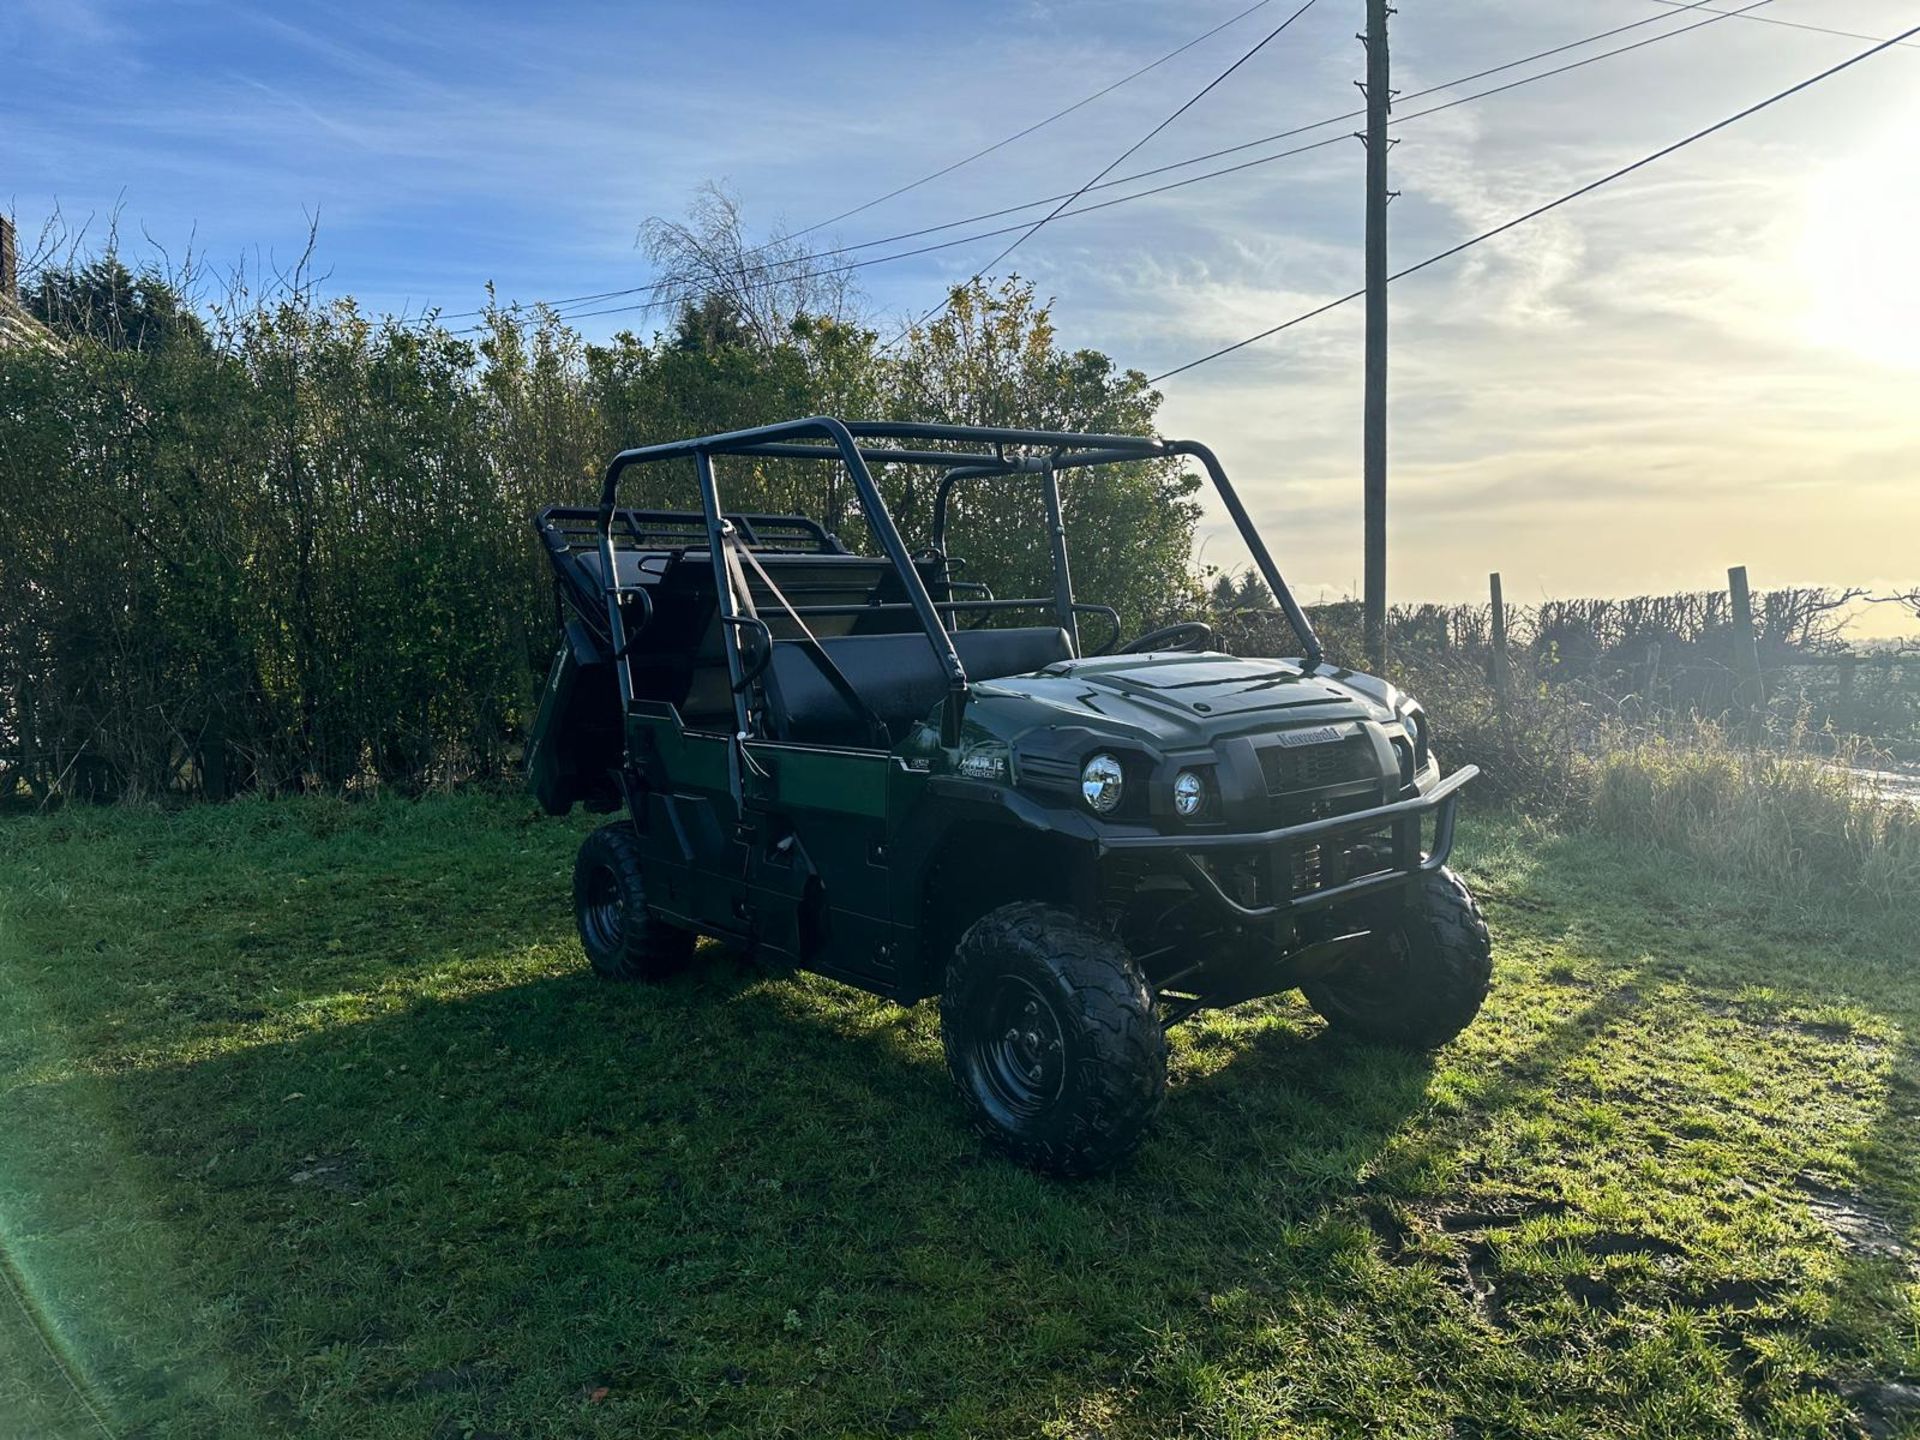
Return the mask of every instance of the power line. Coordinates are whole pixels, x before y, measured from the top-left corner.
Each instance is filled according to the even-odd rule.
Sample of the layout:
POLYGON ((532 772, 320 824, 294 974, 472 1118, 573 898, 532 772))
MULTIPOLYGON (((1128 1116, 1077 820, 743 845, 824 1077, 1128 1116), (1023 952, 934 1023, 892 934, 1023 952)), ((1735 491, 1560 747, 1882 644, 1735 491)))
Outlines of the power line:
MULTIPOLYGON (((817 276, 827 276, 946 249, 1017 231, 1023 232, 977 273, 983 273, 997 265, 1029 237, 1066 210, 1068 206, 1186 112, 1239 69, 1315 4, 1317 0, 1307 0, 1292 14, 1137 141, 1076 190, 1067 193, 1050 213, 1028 226, 1025 222, 936 244, 811 272, 817 276)), ((763 271, 833 256, 884 242, 869 242, 861 246, 842 247, 754 268, 763 271)), ((649 308, 651 301, 593 311, 575 311, 559 318, 580 319, 649 308)), ((661 281, 624 292, 611 292, 598 298, 610 298, 621 293, 656 293, 664 287, 661 281)), ((912 323, 922 324, 946 306, 946 300, 912 323)), ((1121 202, 1117 199, 1073 213, 1083 213, 1121 202)), ((481 324, 456 333, 469 333, 487 328, 481 324)), ((1120 200, 1143 197, 1131 195, 1120 200)), ((1028 204, 1014 209, 1033 208, 1028 204)))
MULTIPOLYGON (((1885 37, 1865 33, 1811 24, 1774 16, 1750 16, 1750 18, 1762 23, 1814 33, 1858 40, 1876 41, 1885 37)), ((1653 0, 1653 3, 1681 8, 1695 8, 1694 4, 1687 4, 1682 0, 1653 0)), ((1908 42, 1894 42, 1914 49, 1908 42)), ((1718 14, 1735 12, 1712 11, 1718 14)))
MULTIPOLYGON (((1395 117, 1396 125, 1547 79, 1753 11, 1771 0, 1753 0, 1736 11, 1715 11, 1705 19, 1489 89, 1395 117)), ((1074 192, 1063 193, 867 241, 832 247, 783 261, 746 267, 748 273, 771 271, 785 265, 798 265, 919 238, 1074 198, 1074 192)), ((1348 121, 1365 113, 1355 109, 1243 143, 1083 186, 1080 194, 1106 190, 1348 121)), ((1402 103, 1447 90, 1674 17, 1661 13, 1418 90, 1400 98, 1402 103)), ((1221 168, 1065 213, 1070 218, 1302 154, 1346 141, 1345 134, 1221 168)), ((1009 234, 1023 228, 1017 224, 965 236, 945 244, 923 247, 817 273, 830 275, 1009 234)), ((666 288, 666 282, 656 282, 540 303, 555 307, 634 295, 654 295, 666 288)), ((562 319, 583 319, 650 308, 652 301, 561 315, 562 319)), ((484 314, 484 309, 438 315, 439 321, 484 314)), ((1678 6, 1681 11, 1701 9, 1706 0, 1678 6)), ((477 324, 455 333, 474 333, 487 327, 477 324)))
MULTIPOLYGON (((1651 25, 1674 19, 1674 14, 1657 13, 1637 21, 1631 22, 1397 97, 1401 104, 1446 90, 1651 25)), ((1109 183, 1118 184, 1236 153, 1329 125, 1365 116, 1364 106, 1313 123, 1191 157, 1109 183)), ((1514 83, 1522 84, 1568 72, 1572 69, 1691 31, 1713 21, 1702 21, 1565 66, 1514 83)), ((1674 5, 1679 13, 1706 9, 1706 0, 1659 0, 1674 5)), ((1767 4, 1771 0, 1754 0, 1739 10, 1731 12, 1712 11, 1717 18, 1730 18, 1767 4)), ((1473 98, 1499 93, 1511 85, 1482 92, 1473 98)))
MULTIPOLYGON (((1077 101, 981 149, 863 203, 780 238, 790 241, 843 221, 947 175, 1024 138, 1098 100, 1163 65, 1270 4, 1273 0, 1259 0, 1158 58, 1077 101)), ((637 292, 638 287, 570 297, 545 303, 556 306, 605 299, 637 292)), ((462 318, 485 313, 482 309, 451 313, 441 318, 462 318)), ((745 251, 749 256, 766 250, 766 244, 745 251)))
POLYGON ((1168 62, 1269 4, 1272 0, 1258 0, 1252 5, 1168 53, 1084 98, 978 151, 864 203, 783 238, 792 239, 840 222, 942 177, 1023 138, 1097 100, 1168 62))
MULTIPOLYGON (((1628 175, 1829 78, 1920 33, 1919 24, 1706 127, 1595 180, 1392 274, 1388 281, 1396 281, 1441 262, 1628 175)), ((1270 337, 1363 296, 1364 289, 1352 292, 1260 332, 1150 378, 1148 384, 1155 384, 1270 337)))
MULTIPOLYGON (((1738 11, 1712 12, 1715 18, 1682 27, 1584 59, 1398 118, 1412 119, 1559 75, 1648 45, 1676 37, 1721 19, 1745 14, 1772 0, 1752 0, 1738 11)), ((1102 190, 1167 173, 1358 118, 1366 113, 1362 107, 1252 140, 1125 175, 1085 187, 1088 192, 1102 190)), ((1674 16, 1657 14, 1397 97, 1403 104, 1646 26, 1665 22, 1674 16)), ((980 221, 999 218, 1060 200, 1065 192, 957 220, 821 252, 819 256, 831 256, 920 237, 980 221)), ((1302 153, 1318 145, 1282 152, 1251 163, 1258 164, 1302 153)), ((1681 12, 1704 8, 1705 0, 1673 1, 1681 12)), ((1209 172, 1204 178, 1238 172, 1244 164, 1209 172)), ((1157 194, 1170 186, 1140 193, 1157 194)), ((1328 144, 1345 140, 1344 134, 1328 144)))
MULTIPOLYGON (((1555 69, 1515 82, 1528 84, 1688 32, 1722 18, 1743 18, 1767 24, 1850 39, 1878 41, 1887 37, 1817 25, 1753 13, 1772 0, 1758 0, 1733 10, 1716 9, 1704 0, 1650 0, 1668 8, 1669 13, 1658 13, 1397 97, 1402 104, 1592 44, 1691 12, 1704 13, 1707 19, 1555 69)), ((963 166, 1083 106, 1172 59, 1272 1, 1260 0, 1260 4, 1248 8, 1184 45, 1088 97, 967 158, 864 205, 783 238, 790 239, 830 225, 963 166)), ((1264 145, 1364 116, 1362 107, 1280 132, 1086 186, 1088 192, 1108 189, 1264 145)), ((838 246, 754 269, 773 269, 779 263, 800 263, 899 242, 1010 215, 1058 201, 1072 192, 1060 193, 947 222, 848 245, 838 246)), ((639 285, 533 303, 558 307, 657 291, 665 287, 657 281, 639 285)), ((486 314, 485 309, 438 313, 439 321, 486 314)), ((1481 92, 1450 103, 1458 104, 1496 94, 1515 86, 1509 85, 1481 92)), ((1210 172, 1206 178, 1237 172, 1238 166, 1210 172)), ((1303 151, 1291 150, 1265 159, 1287 158, 1303 151)), ((1413 118, 1434 113, 1438 107, 1399 118, 1413 118)), ((974 239, 1012 232, 1013 226, 974 239)), ((1910 41, 1895 41, 1904 48, 1920 48, 1910 41)), ((750 255, 766 250, 763 244, 745 252, 750 255)), ((618 313, 646 306, 632 306, 617 312, 592 312, 588 313, 618 313)), ((1156 189, 1143 195, 1162 193, 1156 189)))
MULTIPOLYGON (((1745 12, 1737 11, 1716 14, 1712 17, 1529 76, 1393 117, 1391 124, 1396 126, 1575 70, 1667 39, 1671 39, 1745 12)), ((1062 218, 1074 218, 1164 193, 1346 142, 1350 137, 1343 133, 1281 151, 1141 190, 1065 212, 1062 218)), ((813 272, 821 276, 836 275, 879 264, 916 257, 1014 233, 1028 228, 1023 222, 961 236, 950 240, 840 265, 813 272)), ((880 240, 818 252, 785 263, 797 263, 833 257, 876 245, 944 231, 969 221, 958 221, 880 240)), ((655 302, 643 301, 632 304, 569 313, 558 317, 569 320, 592 318, 647 309, 655 302)), ((1300 134, 1351 117, 1338 116, 1285 133, 1300 134)), ((1041 201, 971 218, 988 219, 1030 208, 1041 201)), ((1478 72, 1481 77, 1516 67, 1524 59, 1478 72)), ((651 285, 620 293, 653 293, 660 287, 651 285)), ((1140 173, 1132 178, 1139 178, 1179 167, 1175 165, 1140 173)), ((1461 82, 1427 88, 1417 94, 1431 94, 1461 82)), ((454 333, 475 333, 487 327, 478 325, 454 333)), ((1747 11, 1770 2, 1767 0, 1752 0, 1747 11)), ((1544 54, 1560 53, 1573 46, 1563 44, 1544 54)), ((1104 189, 1107 185, 1095 185, 1086 189, 1104 189)), ((760 270, 776 268, 763 265, 760 270)), ((1125 182, 1112 180, 1109 185, 1125 182)), ((1620 33, 1616 30, 1601 35, 1620 33)))
MULTIPOLYGON (((1305 0, 1298 8, 1192 96, 1041 218, 1010 242, 988 263, 977 268, 971 278, 976 279, 995 268, 1023 243, 1061 213, 1083 194, 1185 114, 1286 30, 1315 4, 1317 0, 1305 0)), ((950 289, 948 296, 912 323, 907 330, 917 328, 945 310, 952 299, 950 289)))
MULTIPOLYGON (((1543 80, 1665 40, 1675 38, 1722 19, 1747 14, 1772 0, 1752 0, 1738 11, 1712 11, 1713 17, 1502 85, 1398 117, 1394 123, 1417 118, 1543 80)), ((1344 112, 1256 139, 1085 186, 1083 192, 1106 190, 1355 119, 1365 114, 1364 108, 1344 112)), ((1403 104, 1655 23, 1665 23, 1672 15, 1658 14, 1626 24, 1397 97, 1403 104)), ((911 239, 1014 214, 1071 197, 1071 192, 1064 192, 949 222, 818 252, 798 260, 831 257, 911 239)), ((1213 171, 1192 179, 1214 178, 1349 139, 1346 135, 1213 171)), ((1674 1, 1681 11, 1701 9, 1706 0, 1674 1)), ((1164 186, 1137 193, 1141 197, 1161 193, 1178 186, 1164 186)), ((1012 232, 1015 227, 1008 227, 971 239, 1012 232)), ((656 287, 644 286, 614 294, 635 293, 656 287)), ((1086 207, 1068 214, 1085 214, 1100 207, 1086 207)))

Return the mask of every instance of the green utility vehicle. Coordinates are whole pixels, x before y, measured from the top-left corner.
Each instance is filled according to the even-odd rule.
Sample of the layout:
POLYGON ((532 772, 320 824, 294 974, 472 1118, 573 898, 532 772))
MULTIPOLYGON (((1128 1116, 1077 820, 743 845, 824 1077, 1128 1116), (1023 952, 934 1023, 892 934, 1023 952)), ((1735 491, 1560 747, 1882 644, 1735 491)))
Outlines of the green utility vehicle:
POLYGON ((536 520, 554 568, 562 635, 529 746, 530 784, 548 813, 625 811, 582 844, 573 881, 580 938, 593 967, 609 978, 657 979, 688 965, 703 934, 909 1004, 938 994, 947 1066, 977 1129, 1027 1164, 1065 1175, 1102 1170, 1137 1146, 1166 1092, 1166 1027, 1198 1011, 1298 988, 1331 1026, 1369 1040, 1431 1048, 1469 1024, 1489 988, 1489 935, 1473 898, 1446 866, 1466 766, 1442 777, 1422 708, 1386 681, 1330 665, 1214 455, 1201 445, 1136 437, 815 418, 622 452, 608 466, 598 508, 548 508, 536 520), (1075 597, 1059 490, 1062 471, 1181 456, 1204 469, 1300 643, 1299 659, 1218 654, 1209 625, 1194 619, 1126 639, 1113 609, 1075 597), (948 505, 957 486, 1038 485, 1049 521, 1052 593, 1004 598, 967 579, 945 549, 948 505), (728 512, 715 472, 738 457, 828 465, 878 553, 858 553, 816 519, 728 512), (913 552, 896 528, 869 467, 921 467, 933 498, 929 545, 913 552), (621 508, 620 483, 642 465, 676 468, 698 493, 698 512, 621 508))

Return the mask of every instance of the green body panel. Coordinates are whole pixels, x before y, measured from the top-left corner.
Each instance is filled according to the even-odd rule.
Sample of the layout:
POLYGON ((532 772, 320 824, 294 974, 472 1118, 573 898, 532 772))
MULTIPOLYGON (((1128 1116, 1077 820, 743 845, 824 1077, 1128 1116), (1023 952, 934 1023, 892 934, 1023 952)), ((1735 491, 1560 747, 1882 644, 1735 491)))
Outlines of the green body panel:
POLYGON ((526 761, 530 788, 548 814, 564 815, 578 802, 600 812, 617 808, 621 796, 609 776, 619 763, 622 738, 618 723, 618 699, 610 665, 598 662, 591 645, 570 626, 552 661, 528 742, 526 761))
POLYGON ((563 646, 554 653, 526 748, 526 763, 529 787, 543 808, 551 814, 565 814, 574 800, 569 783, 571 768, 562 739, 566 732, 560 722, 575 665, 568 647, 563 646))
MULTIPOLYGON (((1239 753, 1245 777, 1255 746, 1286 730, 1310 729, 1369 739, 1368 769, 1347 792, 1385 802, 1403 788, 1388 737, 1404 733, 1405 696, 1371 676, 1284 660, 1171 653, 1066 661, 1032 674, 974 683, 953 747, 941 744, 943 707, 937 707, 890 752, 747 740, 686 728, 675 709, 641 704, 626 719, 627 786, 657 908, 674 923, 738 938, 761 951, 907 1001, 939 989, 947 948, 978 905, 1018 895, 1088 908, 1099 905, 1101 835, 1163 831, 1176 823, 1165 807, 1100 820, 1078 798, 1078 767, 1093 751, 1110 749, 1138 760, 1135 784, 1158 796, 1182 766, 1217 765, 1224 776, 1239 753), (1044 759, 1053 765, 1050 785, 1028 770, 1044 759)), ((580 668, 563 646, 543 700, 529 765, 535 785, 579 788, 580 779, 544 731, 579 722, 580 668)))
POLYGON ((833 812, 883 822, 888 812, 888 778, 897 763, 889 754, 750 742, 746 748, 767 778, 747 773, 748 794, 782 808, 833 812))
MULTIPOLYGON (((988 911, 1017 900, 1065 907, 1133 949, 1150 982, 1202 984, 1210 995, 1250 995, 1301 982, 1288 957, 1316 965, 1372 923, 1356 907, 1421 872, 1421 819, 1434 820, 1436 866, 1450 843, 1455 781, 1440 781, 1424 714, 1388 682, 1323 664, 1320 647, 1213 454, 1196 441, 817 418, 621 452, 609 466, 598 509, 550 506, 536 521, 553 562, 565 636, 529 744, 530 779, 546 808, 629 806, 647 910, 667 923, 721 937, 908 1002, 940 989, 954 943, 988 911), (1180 649, 1075 659, 1075 617, 1101 608, 1074 598, 1058 481, 1062 469, 1185 457, 1204 467, 1307 659, 1262 659, 1180 649), (973 597, 941 539, 955 482, 1018 476, 1037 482, 1048 505, 1054 586, 1050 599, 973 597), (836 534, 801 516, 736 515, 727 509, 712 464, 717 457, 838 463, 883 559, 850 551, 836 534), (916 553, 895 526, 868 463, 938 468, 930 546, 916 553), (624 468, 689 461, 700 511, 621 510, 617 483, 624 468), (1000 632, 999 618, 1024 609, 1044 618, 1000 632), (1089 796, 1086 766, 1097 757, 1107 779, 1089 796), (853 748, 882 731, 898 740, 889 750, 853 748)), ((1138 639, 1178 645, 1208 634, 1206 626, 1182 624, 1138 639)))
POLYGON ((655 755, 675 789, 725 793, 729 786, 729 738, 721 735, 686 730, 673 715, 636 715, 628 718, 629 753, 655 755))
POLYGON ((1071 725, 1126 740, 1172 747, 1202 747, 1224 738, 1344 720, 1389 721, 1402 697, 1392 686, 1368 676, 1325 668, 1308 674, 1294 661, 1186 653, 1149 656, 1115 656, 1068 662, 1032 675, 975 684, 965 719, 966 738, 1013 741, 1032 729, 1071 725))

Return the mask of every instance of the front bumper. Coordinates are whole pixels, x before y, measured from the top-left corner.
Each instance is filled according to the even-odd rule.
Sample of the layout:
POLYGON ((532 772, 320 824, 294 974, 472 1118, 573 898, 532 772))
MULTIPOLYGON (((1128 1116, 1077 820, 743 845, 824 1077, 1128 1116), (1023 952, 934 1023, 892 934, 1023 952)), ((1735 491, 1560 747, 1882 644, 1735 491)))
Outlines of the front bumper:
MULTIPOLYGON (((1464 765, 1418 796, 1364 810, 1255 833, 1102 836, 1096 842, 1103 854, 1170 852, 1186 871, 1198 893, 1231 919, 1245 924, 1291 916, 1388 890, 1444 866, 1451 852, 1459 790, 1480 774, 1476 766, 1464 765), (1200 856, 1207 852, 1223 852, 1238 859, 1257 852, 1272 857, 1275 877, 1287 875, 1289 855, 1302 847, 1354 839, 1392 827, 1386 864, 1338 882, 1261 905, 1246 905, 1229 894, 1200 856), (1424 823, 1430 813, 1435 821, 1432 847, 1422 851, 1424 823)), ((1288 888, 1276 877, 1276 893, 1288 888)))

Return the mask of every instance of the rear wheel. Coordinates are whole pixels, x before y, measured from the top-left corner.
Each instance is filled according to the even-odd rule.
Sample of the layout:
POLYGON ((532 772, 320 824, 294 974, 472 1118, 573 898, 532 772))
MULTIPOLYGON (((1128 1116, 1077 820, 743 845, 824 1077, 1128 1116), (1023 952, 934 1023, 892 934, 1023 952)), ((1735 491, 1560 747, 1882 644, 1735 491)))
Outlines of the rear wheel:
POLYGON ((1022 1162, 1044 1172, 1078 1176, 1106 1169, 1136 1149, 1166 1093, 1166 1043, 1144 978, 1122 944, 1067 911, 1043 904, 1019 903, 1001 907, 974 923, 957 944, 941 999, 942 1034, 948 1069, 977 1130, 1022 1162))
POLYGON ((1457 1036, 1476 1016, 1490 988, 1491 954, 1488 927, 1467 886, 1445 867, 1423 875, 1409 890, 1401 913, 1390 926, 1376 933, 1373 943, 1328 977, 1302 986, 1304 996, 1333 1029, 1362 1038, 1417 1049, 1435 1049, 1457 1036))
POLYGON ((595 971, 605 978, 620 980, 656 980, 685 968, 693 954, 696 938, 691 932, 667 924, 648 910, 641 872, 639 845, 627 821, 618 821, 598 828, 581 846, 573 873, 576 916, 582 946, 595 971))

